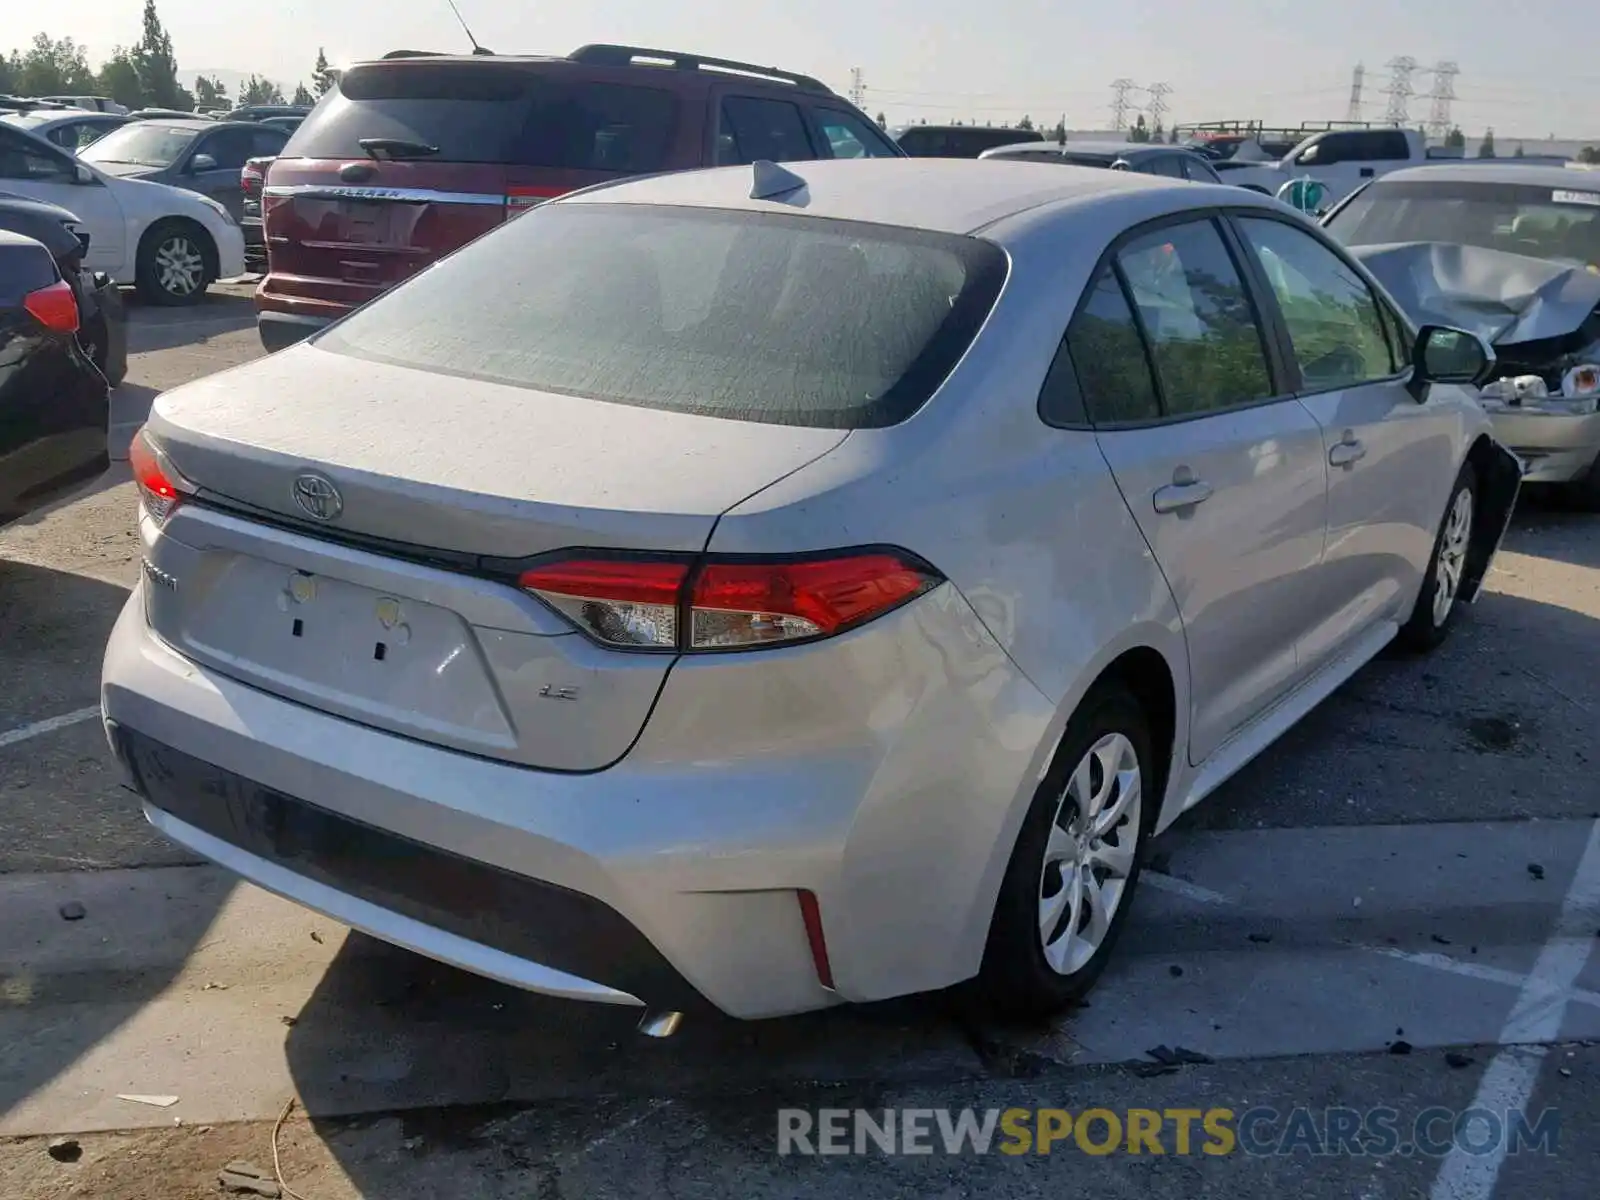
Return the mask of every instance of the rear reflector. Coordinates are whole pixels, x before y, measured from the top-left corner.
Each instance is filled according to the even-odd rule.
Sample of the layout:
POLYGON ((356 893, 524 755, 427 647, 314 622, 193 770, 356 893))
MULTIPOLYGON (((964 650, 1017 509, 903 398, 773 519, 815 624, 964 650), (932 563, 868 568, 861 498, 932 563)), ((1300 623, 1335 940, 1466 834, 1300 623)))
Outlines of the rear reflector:
POLYGON ((803 922, 818 979, 825 988, 833 990, 835 986, 821 919, 820 908, 815 894, 808 890, 800 890, 797 894, 803 922))
POLYGON ((48 329, 58 333, 68 334, 75 333, 79 327, 79 310, 75 296, 69 283, 63 280, 27 294, 23 300, 23 306, 32 316, 48 329))
POLYGON ((586 558, 560 561, 526 571, 519 577, 519 585, 542 599, 596 640, 615 647, 687 651, 740 650, 828 637, 872 620, 937 585, 942 579, 934 570, 894 550, 867 550, 793 560, 709 559, 697 567, 685 561, 635 558, 586 558))
POLYGON ((508 187, 505 200, 507 208, 514 211, 522 211, 563 195, 570 189, 551 187, 523 186, 508 187))
POLYGON ((191 489, 164 465, 161 455, 142 427, 133 438, 129 448, 129 463, 143 506, 158 526, 164 524, 181 501, 184 492, 191 489))

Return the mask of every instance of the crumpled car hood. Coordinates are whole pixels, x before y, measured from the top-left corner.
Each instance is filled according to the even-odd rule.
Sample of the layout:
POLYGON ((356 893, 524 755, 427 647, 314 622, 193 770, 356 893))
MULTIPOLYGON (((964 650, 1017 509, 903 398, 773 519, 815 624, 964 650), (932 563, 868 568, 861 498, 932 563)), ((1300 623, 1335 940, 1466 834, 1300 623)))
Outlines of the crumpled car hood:
POLYGON ((1585 267, 1454 243, 1416 242, 1347 247, 1378 278, 1413 319, 1421 323, 1443 324, 1476 332, 1494 344, 1507 345, 1557 338, 1575 332, 1600 304, 1600 274, 1585 267))

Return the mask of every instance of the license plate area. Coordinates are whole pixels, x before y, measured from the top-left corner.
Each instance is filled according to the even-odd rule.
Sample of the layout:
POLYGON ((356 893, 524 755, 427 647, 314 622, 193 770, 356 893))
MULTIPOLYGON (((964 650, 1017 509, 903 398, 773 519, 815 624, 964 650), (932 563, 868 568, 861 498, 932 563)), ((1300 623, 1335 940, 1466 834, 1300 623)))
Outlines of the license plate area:
POLYGON ((516 744, 513 729, 471 626, 453 611, 437 605, 245 556, 218 556, 191 580, 198 585, 168 599, 180 609, 176 641, 182 651, 239 679, 279 695, 369 723, 426 738, 439 737, 481 750, 501 751, 516 744))
POLYGON ((395 206, 384 202, 353 200, 340 200, 338 204, 339 222, 343 238, 348 244, 359 245, 386 246, 394 243, 394 224, 395 206))

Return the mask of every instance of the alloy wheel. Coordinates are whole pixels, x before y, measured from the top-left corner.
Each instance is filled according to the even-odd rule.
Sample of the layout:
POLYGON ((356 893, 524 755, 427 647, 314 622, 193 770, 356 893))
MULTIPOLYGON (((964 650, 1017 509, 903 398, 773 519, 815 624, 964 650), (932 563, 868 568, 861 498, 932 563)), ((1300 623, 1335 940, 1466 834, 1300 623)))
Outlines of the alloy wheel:
POLYGON ((1045 851, 1039 891, 1039 934, 1045 958, 1052 970, 1067 977, 1083 969, 1098 953, 1126 896, 1141 833, 1142 781, 1138 757, 1132 742, 1122 733, 1109 733, 1097 741, 1082 758, 1069 777, 1053 818, 1045 851))
POLYGON ((154 259, 157 281, 164 291, 174 296, 190 296, 202 287, 204 282, 204 259, 198 246, 187 235, 173 235, 162 241, 155 252, 154 259))
POLYGON ((1458 594, 1473 525, 1473 495, 1469 488, 1463 487, 1457 492, 1448 515, 1440 541, 1435 574, 1436 583, 1432 606, 1432 616, 1435 626, 1442 626, 1450 614, 1458 594))

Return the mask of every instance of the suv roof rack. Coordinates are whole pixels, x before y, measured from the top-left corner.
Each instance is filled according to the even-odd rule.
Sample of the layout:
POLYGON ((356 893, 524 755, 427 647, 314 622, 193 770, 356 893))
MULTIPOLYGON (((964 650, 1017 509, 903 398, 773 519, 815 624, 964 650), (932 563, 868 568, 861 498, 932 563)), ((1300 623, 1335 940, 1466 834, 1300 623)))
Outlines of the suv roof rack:
POLYGON ((656 65, 689 71, 706 69, 787 83, 803 90, 831 94, 832 90, 818 79, 776 68, 676 51, 612 44, 587 44, 567 56, 572 62, 594 65, 656 65))
POLYGON ((421 57, 436 57, 443 56, 442 52, 401 49, 388 52, 381 56, 383 60, 403 59, 421 57))

